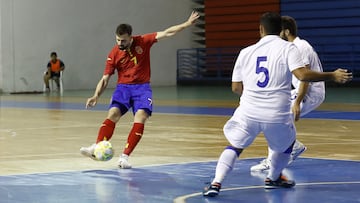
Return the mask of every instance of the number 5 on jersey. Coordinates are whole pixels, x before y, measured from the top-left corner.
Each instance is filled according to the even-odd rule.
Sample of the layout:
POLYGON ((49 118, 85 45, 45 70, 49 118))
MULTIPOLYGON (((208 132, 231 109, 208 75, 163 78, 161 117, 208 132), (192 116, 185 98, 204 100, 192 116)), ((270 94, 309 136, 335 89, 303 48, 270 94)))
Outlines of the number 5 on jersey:
POLYGON ((265 77, 264 81, 257 81, 257 86, 261 87, 262 88, 266 87, 269 81, 269 73, 268 69, 262 66, 261 63, 261 62, 265 62, 267 61, 267 57, 265 56, 261 56, 257 58, 256 69, 256 74, 261 74, 262 72, 265 76, 265 77))

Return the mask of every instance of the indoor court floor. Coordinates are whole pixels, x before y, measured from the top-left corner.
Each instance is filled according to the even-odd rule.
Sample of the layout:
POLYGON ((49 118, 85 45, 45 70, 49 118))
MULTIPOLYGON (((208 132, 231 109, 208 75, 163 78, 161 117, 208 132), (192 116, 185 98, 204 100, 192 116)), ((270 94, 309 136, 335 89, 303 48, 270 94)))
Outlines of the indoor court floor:
MULTIPOLYGON (((266 173, 250 173, 249 167, 257 163, 267 154, 267 146, 264 138, 261 134, 251 146, 242 153, 232 173, 228 176, 218 197, 214 198, 204 198, 201 194, 202 188, 213 178, 217 158, 227 144, 222 132, 223 125, 230 117, 238 104, 238 97, 231 93, 230 87, 156 87, 154 91, 154 113, 145 126, 144 136, 130 158, 133 169, 117 169, 117 156, 107 162, 98 162, 81 156, 78 149, 82 146, 88 146, 95 141, 98 129, 105 117, 112 91, 108 89, 101 98, 97 107, 91 110, 85 110, 85 100, 94 93, 90 91, 65 91, 61 97, 58 93, 42 94, 0 94, 0 203, 69 203, 105 203, 122 202, 140 203, 144 202, 155 203, 169 202, 182 203, 219 202, 223 203, 248 202, 280 203, 321 202, 327 203, 352 202, 360 202, 360 136, 360 88, 328 88, 325 102, 316 110, 306 116, 296 123, 298 137, 308 148, 304 154, 285 170, 286 175, 296 180, 297 185, 292 189, 263 190, 263 183, 266 173)), ((113 137, 111 141, 116 151, 116 155, 120 155, 132 124, 132 114, 127 113, 118 123, 113 137)))

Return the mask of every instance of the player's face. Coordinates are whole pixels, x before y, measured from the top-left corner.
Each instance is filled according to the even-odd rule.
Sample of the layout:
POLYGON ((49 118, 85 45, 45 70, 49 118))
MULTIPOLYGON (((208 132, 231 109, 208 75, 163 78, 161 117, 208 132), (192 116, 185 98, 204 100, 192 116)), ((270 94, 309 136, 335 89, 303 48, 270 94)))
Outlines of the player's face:
POLYGON ((285 40, 288 41, 288 37, 286 35, 286 31, 284 30, 283 29, 280 33, 280 37, 285 40))
POLYGON ((57 56, 53 55, 52 54, 51 59, 54 63, 57 59, 57 56))
POLYGON ((129 48, 131 44, 131 36, 128 35, 128 34, 124 34, 119 36, 117 34, 116 37, 116 41, 118 46, 120 50, 125 50, 129 48))

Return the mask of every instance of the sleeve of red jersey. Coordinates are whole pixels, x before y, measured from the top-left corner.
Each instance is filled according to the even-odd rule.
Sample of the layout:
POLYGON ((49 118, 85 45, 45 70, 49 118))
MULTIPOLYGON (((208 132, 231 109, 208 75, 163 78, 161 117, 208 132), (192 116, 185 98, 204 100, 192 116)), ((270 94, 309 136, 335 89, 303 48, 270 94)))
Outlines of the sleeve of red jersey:
POLYGON ((155 31, 154 33, 150 33, 142 35, 143 39, 145 43, 151 46, 153 44, 157 42, 156 36, 157 34, 155 31))
POLYGON ((113 48, 108 55, 107 59, 106 60, 105 69, 103 75, 113 75, 115 71, 115 65, 114 67, 115 59, 114 48, 113 48))

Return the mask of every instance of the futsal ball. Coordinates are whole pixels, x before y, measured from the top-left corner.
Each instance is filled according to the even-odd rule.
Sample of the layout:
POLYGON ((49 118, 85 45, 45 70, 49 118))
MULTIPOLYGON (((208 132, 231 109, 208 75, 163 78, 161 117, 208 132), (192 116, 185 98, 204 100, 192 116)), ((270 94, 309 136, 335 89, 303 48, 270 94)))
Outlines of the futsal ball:
POLYGON ((94 154, 97 159, 97 160, 102 161, 109 161, 114 155, 114 151, 110 142, 108 141, 102 141, 98 143, 97 143, 95 147, 94 154))

